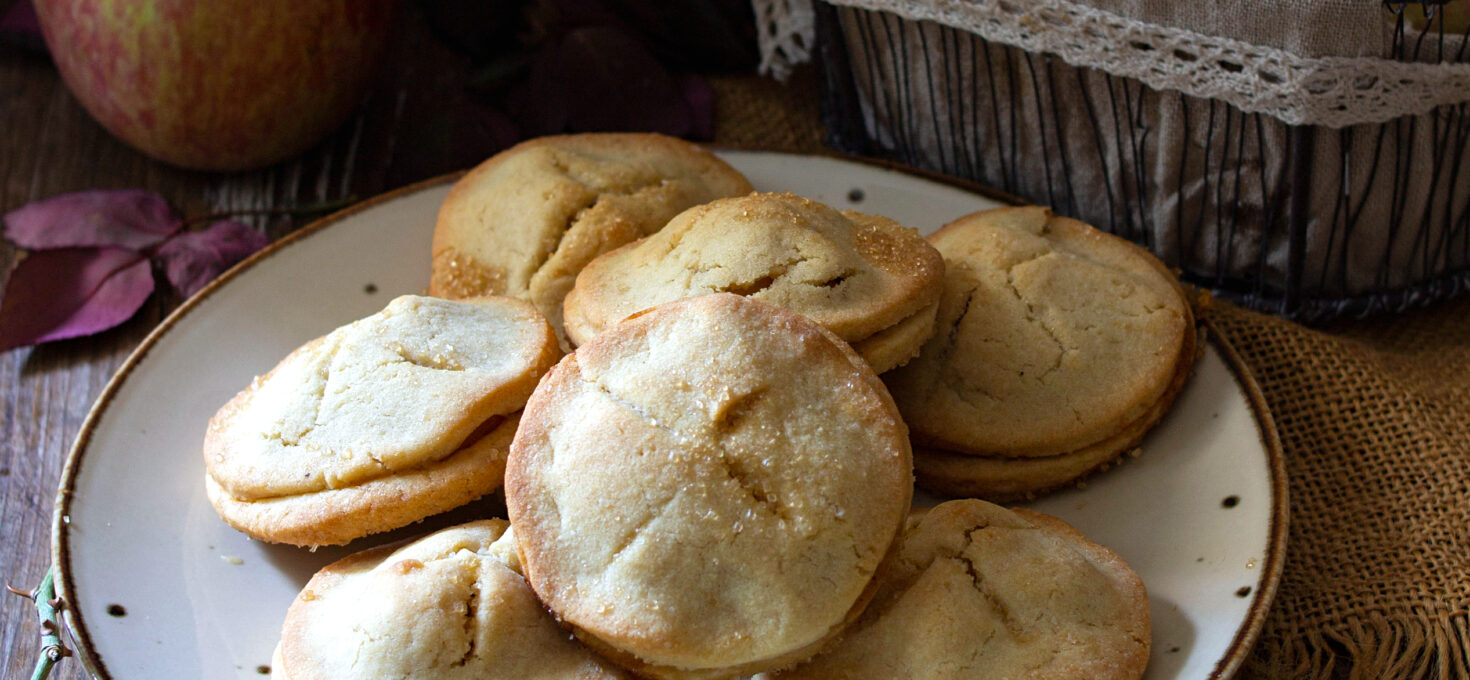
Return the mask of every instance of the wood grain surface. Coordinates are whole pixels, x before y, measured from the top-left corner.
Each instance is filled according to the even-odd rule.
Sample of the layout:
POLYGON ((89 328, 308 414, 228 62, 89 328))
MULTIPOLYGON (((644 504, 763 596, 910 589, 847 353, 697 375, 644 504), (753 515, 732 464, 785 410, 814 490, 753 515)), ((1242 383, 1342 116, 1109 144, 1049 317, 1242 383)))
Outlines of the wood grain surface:
MULTIPOLYGON (((357 115, 320 144, 298 158, 259 171, 231 174, 211 174, 180 170, 152 160, 127 147, 94 122, 69 91, 44 53, 14 45, 0 45, 0 213, 58 193, 101 188, 143 188, 158 191, 184 216, 297 206, 353 196, 363 199, 413 181, 466 167, 494 151, 463 141, 441 104, 461 94, 467 70, 457 56, 439 45, 417 16, 408 13, 377 87, 357 115)), ((35 587, 49 567, 54 494, 70 447, 92 403, 116 369, 159 320, 182 301, 168 291, 155 295, 137 316, 119 328, 92 337, 0 353, 0 581, 25 591, 35 587)), ((32 605, 21 597, 0 593, 0 678, 29 678, 39 651, 39 630, 32 605)), ((241 220, 277 237, 307 223, 306 219, 257 216, 241 220)), ((87 677, 78 662, 63 662, 50 677, 67 680, 87 677)), ((0 242, 0 267, 7 271, 20 255, 7 243, 0 242)))
MULTIPOLYGON (((488 129, 473 100, 474 65, 441 42, 418 11, 406 11, 374 91, 354 117, 317 146, 297 158, 254 172, 214 174, 185 171, 151 160, 123 144, 94 122, 64 85, 45 53, 32 41, 0 41, 0 213, 59 193, 102 188, 143 188, 159 192, 184 216, 293 207, 352 197, 364 199, 419 180, 471 167, 501 148, 504 135, 488 129)), ((52 510, 59 478, 73 441, 92 404, 114 372, 154 326, 183 300, 163 290, 126 324, 96 336, 0 353, 0 582, 28 591, 40 582, 50 564, 52 510)), ((784 86, 749 73, 710 77, 715 96, 716 145, 819 152, 822 148, 813 74, 805 69, 784 86), (795 103, 768 105, 777 98, 795 103)), ((30 601, 0 592, 0 678, 29 678, 37 658, 40 630, 30 601)), ((278 238, 311 220, 256 216, 241 220, 278 238)), ((61 663, 51 678, 72 680, 88 677, 75 660, 61 663)), ((20 254, 0 239, 0 271, 8 271, 20 254)))
MULTIPOLYGON (((1324 677, 1380 677, 1383 664, 1405 669, 1433 667, 1445 677, 1467 677, 1470 576, 1463 567, 1470 542, 1466 530, 1467 410, 1470 394, 1470 297, 1390 320, 1344 321, 1314 330, 1226 306, 1211 313, 1261 383, 1279 423, 1288 457, 1293 517, 1286 575, 1252 662, 1241 677, 1300 677, 1310 665, 1324 677), (1344 501, 1344 491, 1315 481, 1322 469, 1352 472, 1370 452, 1375 460, 1414 459, 1425 451, 1438 451, 1455 462, 1440 475, 1460 485, 1453 495, 1428 506, 1453 529, 1440 534, 1400 532, 1383 520, 1418 510, 1414 495, 1361 486, 1359 504, 1344 501), (1379 564, 1408 552, 1442 554, 1455 587, 1438 593, 1415 589, 1417 606, 1395 610, 1400 627, 1442 621, 1461 637, 1435 637, 1438 652, 1405 656, 1399 628, 1366 628, 1361 613, 1418 586, 1379 564), (1344 390, 1346 375, 1352 385, 1372 385, 1371 400, 1344 390), (1313 564, 1353 565, 1329 579, 1313 564), (1344 541, 1371 531, 1373 541, 1344 541)), ((222 175, 182 171, 150 160, 111 137, 77 104, 42 51, 0 40, 0 213, 58 193, 99 188, 143 188, 158 191, 184 216, 296 206, 352 196, 363 198, 477 163, 495 150, 465 100, 471 66, 440 44, 415 12, 407 12, 376 88, 355 117, 305 155, 260 171, 222 175)), ((50 564, 50 532, 55 491, 68 451, 93 402, 116 369, 159 320, 182 301, 166 291, 152 298, 133 320, 98 336, 0 353, 0 581, 27 591, 40 581, 50 564)), ((716 144, 796 151, 821 150, 814 75, 806 70, 785 87, 750 75, 714 78, 716 144)), ((37 657, 40 631, 31 602, 0 592, 0 679, 29 678, 37 657)), ((305 219, 255 217, 243 220, 276 238, 303 225, 305 219)), ((86 678, 79 662, 64 662, 51 677, 63 680, 86 678)), ((0 268, 8 269, 20 255, 0 240, 0 268)))

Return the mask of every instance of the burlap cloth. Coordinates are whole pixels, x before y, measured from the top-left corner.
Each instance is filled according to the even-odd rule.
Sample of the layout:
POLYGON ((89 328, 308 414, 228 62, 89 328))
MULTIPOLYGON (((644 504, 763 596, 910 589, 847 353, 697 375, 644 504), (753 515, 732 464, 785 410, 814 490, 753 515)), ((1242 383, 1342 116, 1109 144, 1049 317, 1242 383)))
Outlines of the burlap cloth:
MULTIPOLYGON (((1470 298, 1407 314, 1310 328, 1217 302, 1209 312, 1222 335, 1237 349, 1267 397, 1284 445, 1290 492, 1289 544, 1283 580, 1263 631, 1241 677, 1298 678, 1470 678, 1470 298)), ((801 152, 824 152, 815 78, 805 70, 783 85, 758 77, 727 77, 714 80, 717 97, 716 143, 729 146, 801 152)))

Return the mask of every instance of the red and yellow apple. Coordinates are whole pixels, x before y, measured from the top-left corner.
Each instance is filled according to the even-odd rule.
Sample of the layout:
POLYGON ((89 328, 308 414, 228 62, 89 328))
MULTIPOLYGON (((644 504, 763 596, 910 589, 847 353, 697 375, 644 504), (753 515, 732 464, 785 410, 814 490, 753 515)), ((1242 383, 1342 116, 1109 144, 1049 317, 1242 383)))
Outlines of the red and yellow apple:
POLYGON ((151 156, 189 169, 238 170, 263 166, 301 152, 345 121, 366 97, 397 19, 398 0, 35 0, 45 41, 66 84, 95 119, 119 138, 151 156))

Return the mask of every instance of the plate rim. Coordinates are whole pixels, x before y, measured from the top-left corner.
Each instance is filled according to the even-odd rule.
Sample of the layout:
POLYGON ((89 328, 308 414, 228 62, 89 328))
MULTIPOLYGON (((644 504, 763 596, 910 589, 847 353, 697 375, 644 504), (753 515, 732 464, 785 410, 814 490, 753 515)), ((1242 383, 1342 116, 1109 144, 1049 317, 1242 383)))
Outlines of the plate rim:
MULTIPOLYGON (((295 243, 358 214, 411 195, 457 181, 470 170, 462 170, 415 182, 377 195, 309 223, 279 239, 230 268, 176 308, 154 327, 116 370, 89 409, 68 452, 55 497, 52 516, 51 551, 57 597, 62 603, 62 617, 77 660, 98 680, 113 680, 113 676, 96 652, 83 615, 71 604, 73 589, 67 528, 69 509, 81 463, 96 428, 123 384, 169 331, 228 282, 295 243)), ((1243 664, 1263 628, 1282 577, 1286 555, 1289 517, 1288 490, 1283 448, 1268 402, 1247 365, 1205 311, 1196 320, 1204 328, 1206 343, 1213 345, 1245 397, 1267 460, 1270 477, 1271 504, 1266 556, 1261 579, 1242 623, 1208 678, 1212 680, 1232 677, 1243 664)), ((713 151, 835 160, 902 174, 920 180, 943 184, 1005 203, 1021 206, 1022 200, 981 184, 880 160, 835 153, 801 153, 705 145, 713 151)))
POLYGON ((1263 575, 1243 623, 1209 678, 1215 680, 1234 677, 1249 655, 1263 628, 1282 578, 1288 546, 1289 510, 1288 495, 1289 491, 1283 448, 1272 412, 1261 388, 1233 345, 1220 332, 1218 326, 1206 313, 1202 313, 1201 325, 1206 329, 1207 341, 1219 351, 1224 364, 1242 388, 1255 419, 1258 435, 1266 452, 1271 479, 1271 514, 1263 575))
POLYGON ((455 181, 469 171, 464 170, 419 181, 375 196, 307 224, 271 243, 230 268, 182 303, 151 330, 109 379, 89 410, 68 453, 58 485, 53 507, 51 552, 57 598, 64 604, 61 610, 68 636, 73 641, 72 650, 87 671, 99 680, 113 680, 113 676, 96 653, 83 614, 71 604, 73 590, 67 529, 69 525, 68 512, 82 458, 101 419, 129 376, 147 357, 160 340, 189 313, 200 306, 221 287, 251 268, 295 243, 356 215, 392 201, 455 181))

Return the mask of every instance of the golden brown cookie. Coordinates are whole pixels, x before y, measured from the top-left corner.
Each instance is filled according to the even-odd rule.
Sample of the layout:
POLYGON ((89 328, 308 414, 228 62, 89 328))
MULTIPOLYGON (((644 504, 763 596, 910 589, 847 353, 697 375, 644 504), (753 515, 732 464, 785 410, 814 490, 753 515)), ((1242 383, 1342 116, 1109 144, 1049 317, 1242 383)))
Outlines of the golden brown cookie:
POLYGON ((272 669, 273 676, 283 680, 339 680, 395 678, 410 680, 611 680, 629 677, 569 638, 542 607, 520 574, 513 535, 504 520, 484 520, 448 528, 402 546, 385 546, 357 553, 325 567, 310 580, 288 611, 272 669))
POLYGON ((933 303, 894 325, 852 343, 854 350, 874 367, 875 372, 883 373, 904 365, 918 354, 921 347, 934 333, 939 305, 937 298, 933 303))
POLYGON ((1050 456, 1010 457, 1006 456, 978 456, 919 446, 915 448, 915 473, 920 486, 946 495, 984 498, 995 502, 1021 501, 1066 486, 1091 473, 1126 459, 1120 452, 1133 451, 1146 435, 1168 410, 1187 379, 1196 353, 1193 333, 1181 350, 1181 370, 1175 374, 1174 382, 1152 408, 1132 423, 1107 438, 1072 452, 1050 456))
POLYGON ((491 420, 492 431, 443 459, 418 468, 377 478, 348 487, 249 500, 233 497, 210 476, 205 476, 207 496, 221 518, 234 528, 260 540, 304 546, 338 545, 365 535, 407 525, 424 518, 468 504, 500 486, 511 440, 519 422, 520 412, 491 420))
POLYGON ((603 333, 557 364, 529 401, 507 465, 506 497, 527 578, 543 601, 590 646, 642 675, 657 678, 727 678, 777 668, 811 655, 863 609, 874 573, 902 524, 912 496, 911 454, 904 425, 871 368, 834 334, 789 310, 729 293, 678 300, 643 312, 603 333))
POLYGON ((1092 542, 1061 520, 1028 510, 1008 510, 976 499, 944 503, 911 520, 895 555, 883 571, 874 601, 836 647, 777 677, 783 680, 1008 680, 1134 680, 1142 676, 1148 662, 1150 643, 1149 605, 1143 582, 1116 554, 1092 542))
MULTIPOLYGON (((946 278, 936 332, 917 358, 884 378, 921 447, 1000 461, 1009 458, 1066 460, 1082 474, 1111 460, 1133 445, 1165 412, 1186 379, 1195 357, 1194 323, 1190 306, 1176 278, 1146 250, 1075 220, 1058 217, 1043 207, 1022 207, 986 211, 960 218, 929 237, 946 260, 946 278)), ((1032 491, 1059 485, 1054 475, 1034 480, 1032 491)), ((1030 464, 1029 469, 1057 470, 1053 465, 1030 464)), ((1013 467, 1009 474, 1025 476, 1013 467)))
POLYGON ((403 295, 379 312, 304 345, 222 407, 211 420, 203 444, 208 493, 224 520, 260 540, 308 545, 334 544, 401 526, 490 492, 499 485, 500 471, 518 412, 538 380, 559 356, 552 330, 529 303, 504 297, 457 301, 403 295))
POLYGON ((715 201, 683 212, 656 234, 597 258, 583 269, 564 304, 566 332, 577 346, 633 313, 674 299, 720 292, 733 293, 776 304, 805 315, 852 344, 881 372, 910 359, 933 330, 933 309, 943 285, 943 259, 918 233, 886 218, 836 210, 815 201, 787 193, 761 193, 715 201), (862 351, 866 340, 887 333, 870 344, 872 355, 862 351))
POLYGON ((689 207, 724 197, 742 195, 753 190, 745 178, 709 151, 680 139, 654 134, 609 133, 544 137, 523 142, 487 160, 458 181, 440 208, 433 239, 433 262, 430 295, 459 298, 490 294, 507 295, 531 301, 560 333, 562 301, 582 267, 598 255, 659 230, 674 216, 689 207))

